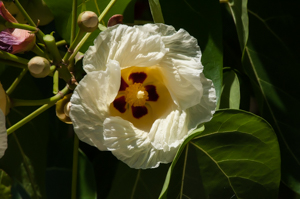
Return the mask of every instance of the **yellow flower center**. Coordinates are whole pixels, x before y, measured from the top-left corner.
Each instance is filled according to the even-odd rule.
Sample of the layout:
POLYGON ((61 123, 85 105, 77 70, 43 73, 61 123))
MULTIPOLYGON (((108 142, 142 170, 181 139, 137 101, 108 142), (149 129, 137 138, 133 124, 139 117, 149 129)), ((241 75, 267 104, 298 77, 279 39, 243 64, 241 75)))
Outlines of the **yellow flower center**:
POLYGON ((133 84, 128 86, 125 91, 125 101, 132 106, 136 107, 137 106, 144 106, 146 102, 149 98, 148 96, 148 92, 145 90, 144 86, 140 83, 135 83, 133 84))

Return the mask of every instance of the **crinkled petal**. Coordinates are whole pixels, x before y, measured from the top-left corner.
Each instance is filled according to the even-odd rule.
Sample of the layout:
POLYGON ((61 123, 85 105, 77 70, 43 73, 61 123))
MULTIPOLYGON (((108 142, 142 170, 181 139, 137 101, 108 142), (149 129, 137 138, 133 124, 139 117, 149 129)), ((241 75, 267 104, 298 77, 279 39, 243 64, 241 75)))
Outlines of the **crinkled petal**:
POLYGON ((1 109, 0 110, 0 159, 3 156, 7 147, 7 132, 5 126, 5 116, 1 109))
POLYGON ((199 103, 202 95, 203 90, 200 80, 199 82, 200 76, 203 70, 203 67, 201 63, 201 52, 196 39, 189 34, 189 33, 182 29, 176 32, 172 26, 168 26, 163 24, 158 24, 163 34, 162 39, 165 45, 169 50, 165 55, 159 65, 165 77, 165 84, 169 91, 175 103, 180 106, 183 110, 193 106, 199 103))
POLYGON ((143 67, 152 66, 158 64, 163 57, 167 51, 162 41, 161 37, 158 33, 158 26, 149 25, 135 27, 131 27, 124 25, 117 25, 109 28, 105 31, 101 32, 94 42, 94 46, 91 46, 85 54, 83 62, 84 68, 86 72, 90 72, 100 70, 105 70, 106 61, 110 59, 118 61, 120 63, 120 67, 124 68, 132 66, 138 66, 143 67))
POLYGON ((129 167, 139 169, 153 168, 158 167, 160 163, 166 163, 170 162, 175 155, 176 151, 172 154, 170 154, 164 158, 161 158, 162 151, 157 150, 152 146, 147 134, 147 132, 140 130, 136 128, 129 122, 119 117, 108 117, 104 122, 104 145, 120 160, 126 163, 129 167))
POLYGON ((31 31, 20 29, 15 29, 12 34, 15 38, 15 42, 19 44, 13 44, 13 51, 10 53, 14 54, 31 50, 34 47, 36 39, 35 34, 30 32, 31 31))
POLYGON ((121 76, 120 67, 117 61, 108 61, 108 62, 106 71, 95 71, 86 75, 80 82, 80 83, 76 88, 70 100, 72 104, 70 112, 70 117, 72 120, 76 134, 78 135, 79 139, 93 146, 97 147, 101 150, 106 150, 106 148, 103 144, 103 123, 105 118, 109 116, 109 107, 110 103, 114 100, 118 92, 120 84, 120 74, 121 76))

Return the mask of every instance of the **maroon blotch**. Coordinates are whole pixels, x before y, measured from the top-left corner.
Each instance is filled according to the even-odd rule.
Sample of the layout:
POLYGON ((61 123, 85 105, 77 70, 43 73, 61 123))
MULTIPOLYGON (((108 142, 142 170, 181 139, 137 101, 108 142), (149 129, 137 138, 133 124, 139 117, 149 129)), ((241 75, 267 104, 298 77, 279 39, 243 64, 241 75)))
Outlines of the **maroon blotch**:
POLYGON ((157 101, 159 97, 159 96, 156 91, 156 87, 153 85, 148 85, 144 87, 146 88, 145 89, 148 93, 148 97, 149 97, 147 101, 157 101))
POLYGON ((129 77, 129 80, 132 80, 134 84, 135 83, 143 83, 147 76, 147 74, 143 72, 138 72, 136 73, 131 73, 129 77))
POLYGON ((132 110, 133 118, 134 116, 137 120, 138 119, 142 117, 148 113, 148 111, 146 107, 144 106, 135 106, 137 107, 132 106, 132 108, 131 106, 132 110))
POLYGON ((121 82, 119 91, 125 91, 128 86, 128 84, 126 83, 122 77, 121 78, 121 82))
POLYGON ((122 97, 115 99, 113 102, 114 107, 120 112, 123 113, 126 111, 126 105, 125 96, 122 96, 122 97))

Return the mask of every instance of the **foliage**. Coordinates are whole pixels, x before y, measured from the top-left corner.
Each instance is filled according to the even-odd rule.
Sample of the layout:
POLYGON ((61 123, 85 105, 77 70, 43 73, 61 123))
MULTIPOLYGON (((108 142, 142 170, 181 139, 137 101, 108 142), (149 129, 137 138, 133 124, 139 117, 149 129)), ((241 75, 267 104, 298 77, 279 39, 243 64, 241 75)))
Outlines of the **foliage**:
MULTIPOLYGON (((100 32, 106 29, 108 19, 115 14, 122 14, 124 18, 123 23, 130 25, 149 23, 165 23, 173 26, 177 29, 184 29, 197 39, 202 53, 201 59, 206 77, 212 80, 217 92, 218 110, 211 121, 199 126, 184 142, 179 149, 173 162, 150 170, 133 170, 117 159, 109 152, 103 152, 82 142, 77 146, 72 125, 65 124, 56 117, 54 105, 58 99, 53 97, 53 82, 56 89, 63 90, 67 76, 63 71, 58 71, 63 79, 56 79, 54 74, 42 79, 33 78, 29 73, 20 76, 26 66, 16 67, 14 60, 6 60, 0 52, 0 80, 6 92, 16 82, 16 78, 22 80, 10 94, 12 108, 6 118, 6 126, 8 130, 8 147, 4 155, 0 160, 0 198, 39 198, 76 198, 92 198, 213 198, 261 198, 265 199, 286 198, 296 198, 300 193, 300 151, 298 144, 300 137, 298 123, 300 91, 297 87, 300 83, 299 77, 300 29, 296 28, 300 19, 298 12, 300 4, 297 0, 260 1, 256 0, 207 0, 117 0, 101 21, 98 30, 94 31, 82 45, 80 51, 84 53, 100 32), (35 118, 19 126, 18 122, 45 104, 49 105, 35 118), (24 100, 32 101, 51 98, 56 101, 34 101, 34 105, 26 104, 24 100), (78 152, 77 160, 73 165, 73 151, 78 152), (71 181, 76 175, 75 192, 71 181), (19 128, 11 130, 15 125, 19 128), (20 103, 25 106, 15 106, 20 103)), ((20 1, 30 17, 43 19, 34 14, 33 5, 39 5, 51 12, 45 20, 54 20, 42 26, 35 32, 39 48, 52 58, 56 58, 39 38, 40 30, 46 34, 53 34, 56 40, 61 41, 63 45, 58 45, 59 56, 64 57, 65 53, 72 52, 65 49, 75 40, 71 38, 73 20, 83 11, 88 10, 94 11, 99 16, 110 2, 109 0, 64 0, 58 1, 48 0, 20 1), (72 5, 77 2, 75 15, 72 5)), ((82 61, 76 56, 75 77, 81 79, 85 74, 81 67, 82 61)), ((17 55, 19 59, 29 59, 37 54, 37 50, 17 55)), ((74 32, 79 32, 77 27, 74 32)))

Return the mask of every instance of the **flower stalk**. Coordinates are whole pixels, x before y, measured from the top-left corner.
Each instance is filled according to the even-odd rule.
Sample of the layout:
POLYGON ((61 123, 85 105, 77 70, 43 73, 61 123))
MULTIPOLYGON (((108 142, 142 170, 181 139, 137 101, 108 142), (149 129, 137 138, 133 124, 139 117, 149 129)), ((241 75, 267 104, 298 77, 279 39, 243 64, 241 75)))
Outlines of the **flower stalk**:
MULTIPOLYGON (((37 27, 37 25, 36 25, 28 14, 20 3, 19 0, 14 0, 14 2, 17 7, 23 15, 29 24, 34 27, 37 27)), ((37 33, 36 33, 39 40, 43 42, 43 38, 45 34, 40 30, 38 29, 37 33)))
POLYGON ((15 28, 22 29, 30 31, 37 32, 39 29, 33 26, 32 26, 25 24, 14 23, 6 21, 5 24, 6 27, 9 28, 15 28))
POLYGON ((15 89, 26 73, 27 73, 28 69, 29 68, 24 68, 20 74, 11 85, 7 90, 7 92, 6 90, 7 95, 11 95, 12 93, 15 89))
POLYGON ((22 58, 10 53, 6 52, 2 50, 0 50, 0 58, 3 59, 4 59, 16 62, 22 64, 27 65, 28 61, 27 59, 22 58))
POLYGON ((12 106, 16 106, 16 104, 20 106, 20 105, 27 106, 35 106, 39 104, 45 104, 21 120, 12 126, 7 130, 7 133, 8 135, 15 131, 21 127, 25 124, 33 119, 51 107, 60 99, 69 92, 69 87, 67 86, 56 95, 50 98, 42 100, 14 100, 12 98, 12 106))

